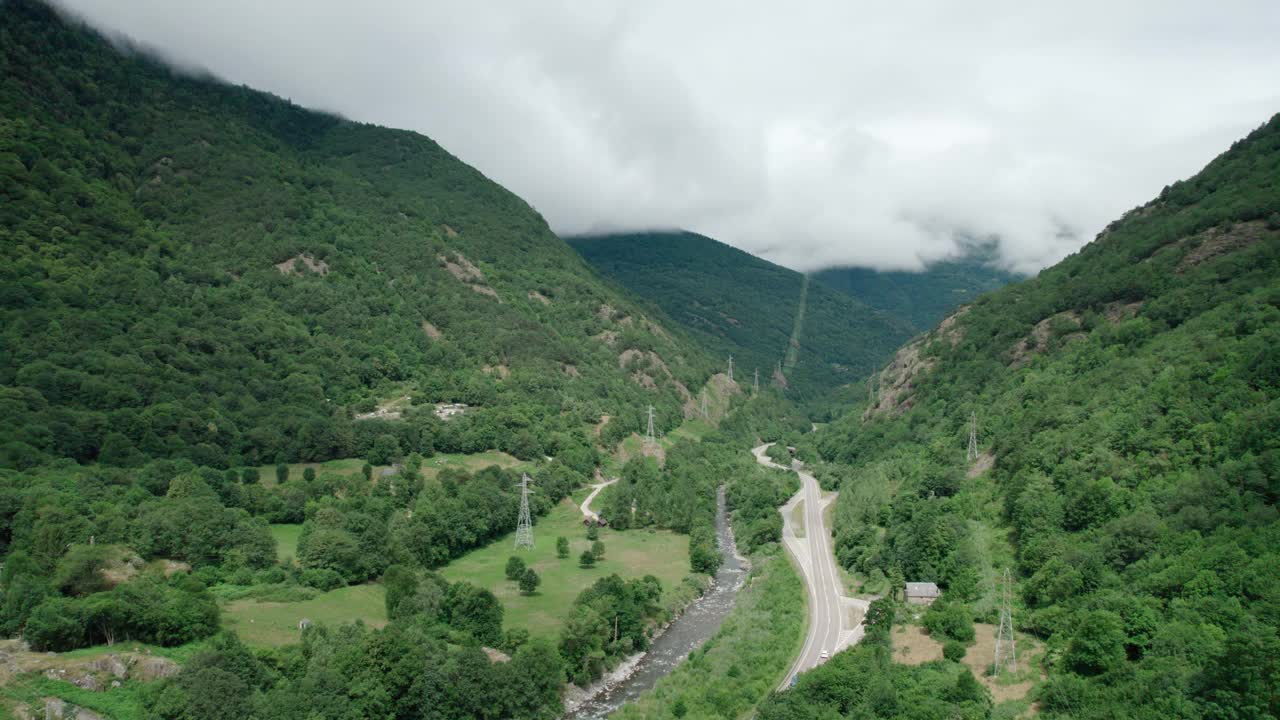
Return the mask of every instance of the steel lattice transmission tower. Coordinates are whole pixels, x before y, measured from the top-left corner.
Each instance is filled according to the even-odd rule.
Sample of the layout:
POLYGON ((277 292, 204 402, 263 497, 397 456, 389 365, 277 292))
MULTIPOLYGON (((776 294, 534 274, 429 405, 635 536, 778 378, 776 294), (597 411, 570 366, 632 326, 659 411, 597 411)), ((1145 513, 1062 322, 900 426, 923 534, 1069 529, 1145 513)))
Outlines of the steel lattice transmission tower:
POLYGON ((1009 570, 1006 567, 1003 578, 1003 597, 998 630, 995 643, 993 671, 997 673, 1004 667, 1015 672, 1017 668, 1016 653, 1016 642, 1011 617, 1011 608, 1010 595, 1012 582, 1009 570))
POLYGON ((977 459, 979 454, 977 440, 977 427, 976 412, 971 414, 971 418, 967 456, 968 461, 972 462, 977 459))
POLYGON ((534 543, 530 509, 529 508, 529 495, 532 491, 529 485, 530 479, 527 474, 522 474, 522 479, 520 484, 521 492, 521 499, 515 543, 515 548, 533 549, 534 543))
POLYGON ((704 387, 701 392, 701 414, 704 419, 709 419, 707 399, 707 393, 704 387))
POLYGON ((759 388, 759 374, 758 368, 754 370, 753 381, 753 397, 758 396, 759 388))
POLYGON ((728 356, 728 377, 731 382, 734 381, 733 360, 732 354, 728 356))
POLYGON ((647 426, 645 442, 649 444, 655 444, 656 440, 654 424, 654 407, 650 404, 647 411, 647 426))

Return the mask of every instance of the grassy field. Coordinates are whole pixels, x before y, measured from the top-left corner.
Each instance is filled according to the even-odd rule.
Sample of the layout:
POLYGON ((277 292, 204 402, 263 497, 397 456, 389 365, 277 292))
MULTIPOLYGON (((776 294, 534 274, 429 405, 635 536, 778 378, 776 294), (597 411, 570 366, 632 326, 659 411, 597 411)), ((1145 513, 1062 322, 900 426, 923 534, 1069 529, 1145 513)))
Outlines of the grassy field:
MULTIPOLYGON (((420 474, 426 478, 433 478, 444 468, 456 468, 474 472, 494 464, 507 469, 532 468, 532 464, 518 459, 502 451, 489 451, 475 454, 453 454, 441 453, 425 459, 420 474)), ((306 468, 313 468, 317 473, 330 473, 340 475, 356 475, 361 473, 365 460, 358 458, 348 458, 316 463, 289 463, 289 478, 300 478, 306 468)), ((258 468, 261 483, 265 486, 270 487, 276 485, 276 465, 264 465, 258 468)), ((383 470, 390 466, 374 466, 373 478, 380 477, 383 470)))
POLYGON ((684 437, 696 441, 700 442, 707 433, 714 429, 709 423, 699 418, 696 418, 685 421, 682 425, 671 431, 669 435, 674 438, 684 437))
POLYGON ((668 594, 689 573, 687 536, 665 531, 631 530, 622 532, 601 528, 600 539, 606 546, 606 557, 589 570, 578 567, 578 556, 592 544, 586 538, 578 504, 589 490, 575 492, 576 502, 571 499, 562 502, 545 517, 537 520, 534 529, 536 547, 529 551, 514 551, 512 534, 461 557, 441 570, 443 576, 453 582, 465 580, 491 590, 506 607, 504 626, 527 628, 533 635, 550 636, 558 632, 573 601, 580 592, 598 579, 614 572, 627 579, 652 574, 659 578, 668 594), (504 571, 508 557, 519 554, 543 579, 538 591, 534 596, 522 596, 514 583, 505 579, 504 571), (558 536, 570 538, 570 558, 561 560, 555 556, 555 541, 558 536))
POLYGON ((302 524, 272 524, 269 529, 276 544, 278 562, 285 565, 296 556, 298 540, 302 529, 302 524))
POLYGON ((433 478, 442 470, 449 468, 462 469, 472 473, 493 465, 508 469, 532 469, 533 464, 518 459, 506 453, 498 451, 488 451, 469 455, 440 453, 428 458, 424 461, 421 473, 425 478, 433 478))
POLYGON ((223 609, 223 627, 234 630, 246 644, 259 647, 279 646, 300 641, 301 633, 297 625, 303 618, 336 626, 359 619, 371 626, 380 627, 386 624, 386 617, 383 588, 379 585, 368 584, 340 588, 307 601, 287 603, 240 600, 229 603, 223 609))

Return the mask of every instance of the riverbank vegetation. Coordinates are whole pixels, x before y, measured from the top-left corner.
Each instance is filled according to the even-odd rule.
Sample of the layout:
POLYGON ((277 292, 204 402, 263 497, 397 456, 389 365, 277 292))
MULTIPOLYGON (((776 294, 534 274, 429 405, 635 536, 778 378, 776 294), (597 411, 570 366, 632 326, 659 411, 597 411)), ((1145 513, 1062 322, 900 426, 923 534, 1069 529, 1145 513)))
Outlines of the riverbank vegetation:
POLYGON ((793 659, 803 635, 806 608, 804 587, 795 570, 779 551, 753 558, 753 566, 734 608, 714 637, 690 655, 685 662, 634 703, 622 707, 613 717, 619 720, 650 720, 687 717, 740 717, 776 688, 793 659))

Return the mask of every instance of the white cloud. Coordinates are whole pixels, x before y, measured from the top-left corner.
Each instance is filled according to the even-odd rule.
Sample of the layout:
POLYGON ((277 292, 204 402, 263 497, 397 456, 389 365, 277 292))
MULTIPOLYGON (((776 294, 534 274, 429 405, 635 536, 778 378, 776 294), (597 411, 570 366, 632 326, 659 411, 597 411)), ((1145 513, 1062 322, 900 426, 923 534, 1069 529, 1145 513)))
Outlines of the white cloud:
POLYGON ((421 131, 533 203, 560 232, 671 227, 693 229, 801 270, 842 263, 907 269, 955 252, 957 236, 999 237, 1005 262, 1024 271, 1045 266, 1080 246, 1119 214, 1194 171, 1280 108, 1280 5, 1272 0, 1075 2, 1051 8, 1042 3, 929 1, 871 4, 827 0, 794 4, 656 1, 446 3, 403 0, 175 3, 170 0, 62 0, 90 20, 220 76, 356 119, 421 131))

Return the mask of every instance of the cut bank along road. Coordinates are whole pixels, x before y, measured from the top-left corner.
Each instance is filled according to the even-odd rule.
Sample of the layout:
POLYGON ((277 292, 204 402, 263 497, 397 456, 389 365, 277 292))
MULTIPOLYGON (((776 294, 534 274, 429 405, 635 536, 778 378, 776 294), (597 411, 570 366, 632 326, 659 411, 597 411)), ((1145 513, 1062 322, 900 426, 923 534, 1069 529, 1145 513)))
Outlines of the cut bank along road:
MULTIPOLYGON (((861 639, 863 632, 861 620, 855 625, 848 620, 851 608, 866 611, 867 601, 844 596, 842 582, 834 558, 830 533, 825 524, 824 511, 828 503, 834 501, 834 496, 824 501, 819 484, 812 475, 804 471, 802 462, 794 461, 792 468, 800 478, 801 488, 780 510, 784 518, 783 539, 784 545, 802 571, 808 591, 809 619, 807 634, 800 653, 784 678, 781 688, 788 688, 795 676, 824 662, 824 652, 829 656, 861 639), (795 507, 802 502, 804 518, 803 537, 798 537, 793 519, 795 507)), ((765 454, 770 444, 766 444, 751 450, 760 464, 782 470, 789 469, 771 461, 765 454)))

